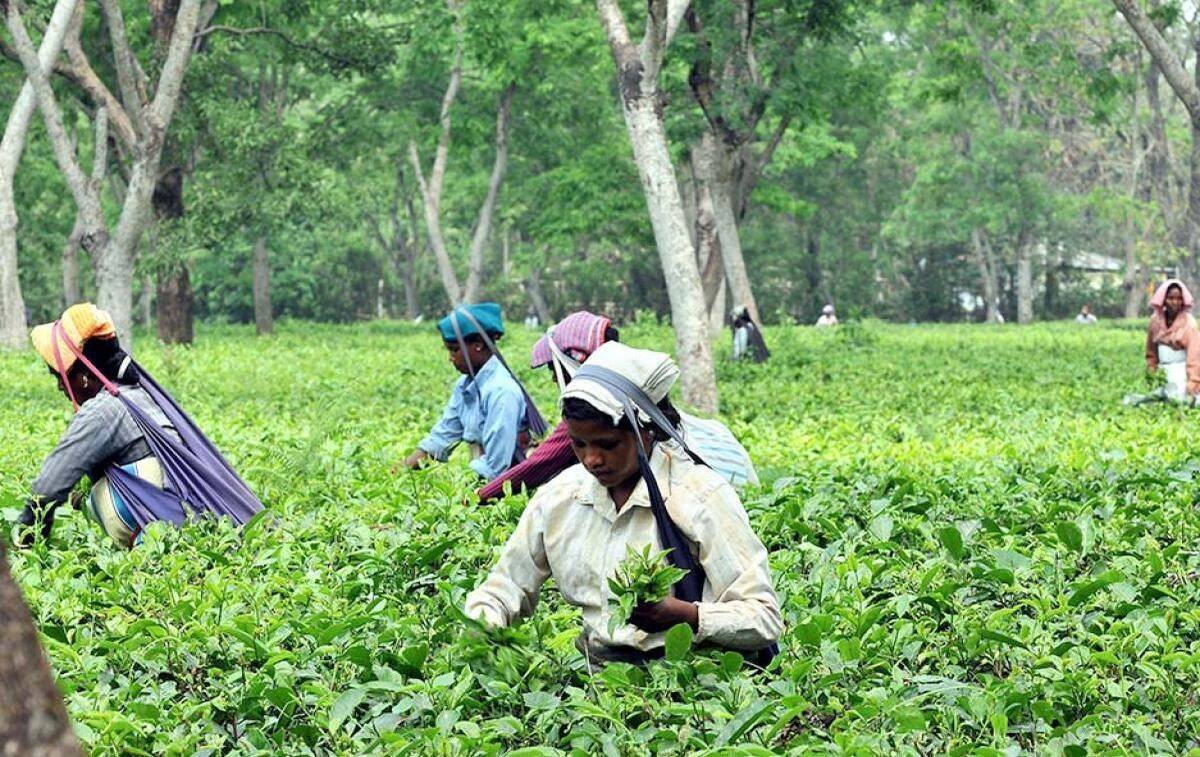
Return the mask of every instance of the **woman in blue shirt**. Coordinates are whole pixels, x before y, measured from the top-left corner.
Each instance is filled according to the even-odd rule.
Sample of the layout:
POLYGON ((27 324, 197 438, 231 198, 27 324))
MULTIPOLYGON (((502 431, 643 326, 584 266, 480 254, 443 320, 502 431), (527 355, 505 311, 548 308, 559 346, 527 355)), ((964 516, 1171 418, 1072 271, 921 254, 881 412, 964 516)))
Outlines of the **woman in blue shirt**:
POLYGON ((491 480, 523 458, 528 439, 526 428, 527 405, 523 390, 488 344, 504 335, 500 306, 493 302, 463 306, 437 323, 450 360, 462 377, 458 381, 440 419, 405 462, 408 468, 420 468, 429 458, 443 463, 460 442, 468 443, 472 450, 471 468, 484 479, 491 480), (489 337, 485 340, 480 329, 489 337))

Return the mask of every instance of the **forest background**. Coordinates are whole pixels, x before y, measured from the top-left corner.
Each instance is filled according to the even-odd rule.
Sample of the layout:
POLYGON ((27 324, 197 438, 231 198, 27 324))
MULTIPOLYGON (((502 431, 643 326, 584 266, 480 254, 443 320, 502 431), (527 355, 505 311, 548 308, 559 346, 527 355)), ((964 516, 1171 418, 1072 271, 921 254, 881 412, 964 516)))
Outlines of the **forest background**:
MULTIPOLYGON (((662 61, 659 104, 679 191, 716 328, 734 303, 718 262, 731 241, 720 225, 731 221, 762 321, 812 320, 827 301, 845 313, 903 321, 1059 318, 1089 301, 1103 315, 1137 315, 1154 275, 1189 268, 1196 231, 1189 208, 1194 164, 1188 103, 1176 95, 1115 4, 1098 0, 918 2, 807 0, 696 1, 681 19, 662 61)), ((189 341, 193 318, 257 323, 266 332, 274 315, 326 321, 434 317, 459 298, 500 300, 515 319, 536 311, 544 323, 582 306, 627 319, 640 310, 669 313, 668 293, 623 115, 610 45, 596 5, 574 1, 212 2, 197 5, 191 58, 163 149, 145 232, 131 244, 133 319, 153 322, 165 341, 189 341)), ((0 279, 19 282, 20 312, 5 284, 5 333, 24 336, 14 318, 48 321, 67 303, 95 296, 99 264, 42 118, 35 114, 13 191, 18 256, 3 256, 0 279)), ((86 171, 95 158, 97 125, 106 126, 104 164, 90 179, 108 226, 118 229, 143 146, 112 49, 111 1, 79 4, 51 77, 66 134, 86 171)), ((180 2, 124 3, 124 31, 143 90, 164 63, 180 2)), ((1187 74, 1198 36, 1195 6, 1155 2, 1141 5, 1187 74)), ((1 50, 13 63, 0 68, 0 96, 14 102, 25 75, 11 34, 1 50)), ((33 2, 22 15, 35 43, 52 22, 50 2, 33 2)), ((624 11, 636 36, 646 10, 631 5, 624 11)))

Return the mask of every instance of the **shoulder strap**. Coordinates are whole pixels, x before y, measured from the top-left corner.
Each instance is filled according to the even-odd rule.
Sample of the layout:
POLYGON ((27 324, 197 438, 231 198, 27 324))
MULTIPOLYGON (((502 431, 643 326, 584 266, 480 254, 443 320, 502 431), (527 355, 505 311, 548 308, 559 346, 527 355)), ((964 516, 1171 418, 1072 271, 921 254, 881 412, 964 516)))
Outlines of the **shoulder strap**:
MULTIPOLYGON (((674 585, 674 594, 679 599, 692 602, 701 601, 706 575, 702 567, 693 557, 686 538, 671 518, 653 472, 640 433, 633 434, 637 443, 639 470, 645 483, 662 546, 671 549, 666 558, 673 565, 688 572, 674 585)), ((592 380, 608 389, 622 402, 625 415, 634 429, 639 429, 637 411, 641 410, 653 423, 679 444, 699 464, 705 464, 702 459, 688 448, 679 431, 643 391, 623 376, 605 368, 584 363, 575 376, 592 380)))
POLYGON ((119 396, 119 391, 115 384, 102 374, 83 354, 81 349, 77 348, 69 338, 59 319, 53 324, 51 342, 53 347, 56 366, 56 370, 61 378, 76 412, 79 408, 79 404, 75 397, 66 372, 59 348, 59 341, 63 342, 74 355, 101 383, 108 392, 114 396, 119 396))

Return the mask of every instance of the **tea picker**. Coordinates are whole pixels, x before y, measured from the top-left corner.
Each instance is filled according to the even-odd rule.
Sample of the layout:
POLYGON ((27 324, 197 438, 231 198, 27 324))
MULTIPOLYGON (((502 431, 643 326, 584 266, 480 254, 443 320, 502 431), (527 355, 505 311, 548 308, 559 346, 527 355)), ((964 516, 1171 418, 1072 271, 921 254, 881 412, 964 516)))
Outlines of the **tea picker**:
POLYGON ((638 662, 661 657, 667 629, 682 622, 692 627, 696 642, 740 651, 763 664, 772 656, 783 625, 764 549, 733 487, 690 450, 678 430, 678 415, 667 397, 680 372, 668 355, 609 342, 596 350, 562 391, 563 414, 579 465, 569 468, 533 496, 488 578, 467 597, 464 613, 492 627, 506 627, 534 612, 543 582, 552 577, 567 602, 582 609, 583 631, 578 644, 590 660, 638 662), (609 583, 630 548, 641 553, 648 545, 654 550, 670 549, 667 559, 687 572, 674 586, 673 597, 637 606, 629 623, 609 628, 611 588, 609 583))
POLYGON ((92 486, 84 508, 114 541, 126 547, 138 543, 146 526, 158 520, 180 525, 194 518, 224 517, 241 526, 262 509, 261 503, 197 426, 149 373, 120 348, 110 315, 88 302, 69 307, 58 321, 36 327, 30 336, 36 349, 75 408, 75 415, 31 487, 33 494, 19 518, 19 543, 27 546, 38 536, 49 538, 56 509, 67 500, 83 477, 91 478, 92 486))
MULTIPOLYGON (((588 359, 602 344, 619 341, 619 333, 608 317, 578 310, 548 329, 532 348, 530 365, 534 368, 548 368, 561 392, 588 359)), ((482 503, 503 497, 507 487, 514 492, 536 489, 578 462, 572 449, 566 421, 562 421, 526 459, 512 467, 480 489, 477 495, 482 503)), ((680 430, 690 447, 698 451, 722 477, 736 486, 759 483, 756 471, 748 453, 728 428, 718 420, 701 418, 680 412, 680 430)))
POLYGON ((1171 401, 1194 405, 1200 395, 1200 334, 1193 314, 1194 298, 1188 288, 1179 279, 1169 279, 1159 286, 1150 300, 1152 312, 1146 337, 1145 356, 1147 371, 1162 376, 1162 385, 1145 395, 1128 395, 1123 399, 1126 405, 1138 405, 1152 402, 1171 401))
POLYGON ((736 362, 749 355, 755 363, 763 363, 769 358, 770 354, 758 325, 753 320, 747 306, 739 306, 733 310, 731 325, 733 332, 733 358, 736 362))
POLYGON ((505 334, 500 306, 494 302, 459 306, 438 322, 438 328, 452 364, 462 376, 457 382, 439 420, 404 463, 409 468, 419 467, 430 459, 445 462, 455 447, 464 442, 470 445, 472 453, 471 469, 484 479, 491 480, 515 463, 522 461, 531 436, 539 438, 545 434, 547 424, 504 358, 495 342, 505 334))

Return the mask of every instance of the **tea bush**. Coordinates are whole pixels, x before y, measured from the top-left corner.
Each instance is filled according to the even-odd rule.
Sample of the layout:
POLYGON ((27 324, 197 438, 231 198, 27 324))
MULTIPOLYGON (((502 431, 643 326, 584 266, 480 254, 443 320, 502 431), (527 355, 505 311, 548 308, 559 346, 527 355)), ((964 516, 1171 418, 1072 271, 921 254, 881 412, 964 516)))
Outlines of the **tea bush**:
MULTIPOLYGON (((619 665, 588 677, 574 646, 579 616, 548 587, 533 619, 505 633, 485 635, 456 609, 491 564, 526 502, 520 495, 489 507, 474 506, 465 458, 415 474, 388 473, 436 418, 454 377, 431 328, 387 323, 334 327, 290 323, 263 340, 238 327, 206 327, 193 349, 166 349, 141 339, 139 357, 200 422, 271 509, 239 533, 221 525, 151 529, 143 547, 117 551, 77 512, 60 517, 52 542, 12 556, 82 742, 92 754, 358 753, 515 754, 1006 753, 1197 750, 1200 730, 1200 554, 1197 550, 1195 415, 1173 406, 1122 407, 1122 394, 1143 389, 1142 332, 1136 325, 1003 327, 863 325, 840 333, 787 327, 765 330, 774 358, 766 365, 719 364, 724 415, 758 463, 764 486, 744 494, 754 525, 768 547, 787 626, 780 656, 767 674, 750 675, 737 654, 694 653, 675 643, 666 660, 641 670, 619 665)), ((3 388, 0 505, 9 520, 68 418, 69 407, 32 353, 0 355, 3 388)), ((629 343, 669 349, 670 331, 642 321, 622 333, 629 343)), ((536 334, 518 329, 505 341, 512 363, 521 365, 536 334)), ((550 378, 523 371, 544 412, 554 408, 550 378)))

